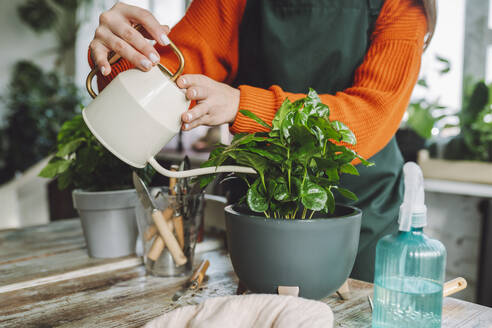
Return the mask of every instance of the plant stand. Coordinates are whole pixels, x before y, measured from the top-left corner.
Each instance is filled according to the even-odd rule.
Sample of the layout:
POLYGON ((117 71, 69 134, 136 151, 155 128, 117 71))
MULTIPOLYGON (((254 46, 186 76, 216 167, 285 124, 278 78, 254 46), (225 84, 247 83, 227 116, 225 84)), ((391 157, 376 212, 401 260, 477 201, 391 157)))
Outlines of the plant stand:
MULTIPOLYGON (((291 296, 298 297, 299 293, 299 286, 278 286, 277 290, 279 295, 287 295, 291 296)), ((350 288, 347 280, 336 292, 341 300, 346 300, 350 299, 350 288)), ((246 294, 248 290, 242 281, 239 281, 237 286, 236 295, 241 295, 246 294)))

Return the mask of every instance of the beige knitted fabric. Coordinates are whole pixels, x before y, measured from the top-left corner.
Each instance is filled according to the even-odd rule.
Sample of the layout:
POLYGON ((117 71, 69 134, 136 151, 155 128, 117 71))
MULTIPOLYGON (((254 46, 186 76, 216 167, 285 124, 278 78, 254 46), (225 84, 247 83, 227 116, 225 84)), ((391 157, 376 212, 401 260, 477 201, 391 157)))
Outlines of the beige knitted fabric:
POLYGON ((246 295, 211 298, 198 305, 186 306, 176 309, 157 318, 146 324, 144 328, 225 328, 298 328, 333 327, 333 314, 329 306, 321 302, 290 296, 255 294, 246 295))

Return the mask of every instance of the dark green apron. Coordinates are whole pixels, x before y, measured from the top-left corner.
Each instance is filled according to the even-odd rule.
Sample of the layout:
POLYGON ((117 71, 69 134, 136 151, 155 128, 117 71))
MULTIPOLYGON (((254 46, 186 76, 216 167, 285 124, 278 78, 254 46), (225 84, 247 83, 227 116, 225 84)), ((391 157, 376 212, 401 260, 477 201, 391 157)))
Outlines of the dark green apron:
MULTIPOLYGON (((240 27, 239 56, 239 70, 235 85, 245 84, 265 88, 277 83, 286 91, 306 94, 310 86, 320 94, 325 93, 333 94, 352 86, 354 72, 361 63, 370 44, 370 36, 384 0, 248 0, 240 27)), ((373 281, 374 268, 375 246, 380 236, 397 231, 396 221, 403 190, 402 172, 403 160, 394 138, 383 149, 369 160, 377 164, 369 168, 358 165, 360 176, 343 176, 340 182, 343 186, 355 192, 360 199, 356 202, 348 202, 341 197, 337 202, 348 203, 363 209, 363 215, 358 256, 352 274, 354 278, 373 281)))

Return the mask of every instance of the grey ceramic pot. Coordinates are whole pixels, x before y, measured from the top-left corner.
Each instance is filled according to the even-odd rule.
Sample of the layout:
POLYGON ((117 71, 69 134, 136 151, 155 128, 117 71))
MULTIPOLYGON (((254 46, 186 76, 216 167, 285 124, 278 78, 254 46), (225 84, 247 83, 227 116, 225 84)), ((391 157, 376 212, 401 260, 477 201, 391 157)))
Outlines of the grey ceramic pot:
POLYGON ((226 217, 227 239, 231 260, 235 271, 240 280, 250 291, 260 293, 277 293, 278 286, 298 286, 300 290, 300 296, 313 299, 320 299, 336 291, 350 275, 357 254, 362 213, 360 209, 342 205, 337 205, 333 216, 306 220, 268 219, 233 205, 225 207, 226 217))
POLYGON ((134 254, 138 232, 135 213, 135 205, 138 200, 136 192, 133 188, 132 190, 124 190, 100 192, 89 192, 78 190, 74 190, 72 195, 73 203, 79 214, 85 239, 87 244, 89 256, 99 258, 114 258, 134 254))

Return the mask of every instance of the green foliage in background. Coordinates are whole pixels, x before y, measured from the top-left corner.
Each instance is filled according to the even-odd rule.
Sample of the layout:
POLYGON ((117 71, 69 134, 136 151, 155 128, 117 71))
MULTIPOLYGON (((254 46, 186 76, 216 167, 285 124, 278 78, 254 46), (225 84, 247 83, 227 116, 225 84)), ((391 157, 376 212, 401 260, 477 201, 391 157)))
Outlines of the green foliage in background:
POLYGON ((18 7, 18 13, 23 22, 27 23, 33 30, 39 33, 51 29, 55 22, 57 17, 56 13, 46 0, 30 0, 25 2, 18 7))
POLYGON ((51 29, 56 28, 58 23, 62 20, 64 15, 71 14, 75 12, 79 6, 85 3, 92 2, 92 0, 25 0, 18 8, 18 14, 22 21, 31 27, 36 33, 41 33, 51 29))
POLYGON ((63 122, 75 116, 75 110, 81 99, 75 85, 69 81, 58 77, 55 73, 45 73, 39 67, 28 61, 20 61, 14 67, 6 93, 1 99, 8 109, 5 120, 0 128, 0 184, 10 180, 17 172, 21 172, 45 157, 55 149, 57 134, 63 122))
MULTIPOLYGON (((436 124, 447 115, 435 115, 441 110, 446 108, 440 105, 438 100, 431 101, 425 98, 420 98, 415 100, 412 100, 407 109, 408 119, 406 125, 413 130, 420 136, 425 139, 430 139, 432 136, 432 130, 436 124)), ((441 75, 447 74, 451 68, 450 62, 446 59, 436 55, 436 60, 443 66, 437 71, 441 75)), ((429 87, 425 76, 418 80, 417 85, 427 90, 429 87)))
POLYGON ((444 158, 454 160, 467 160, 492 161, 492 97, 490 97, 492 85, 486 85, 482 80, 474 84, 467 84, 472 86, 466 90, 464 94, 463 108, 459 114, 460 124, 460 134, 452 139, 446 146, 444 153, 444 158))
MULTIPOLYGON (((230 145, 221 145, 212 152, 209 159, 201 166, 208 167, 223 165, 239 165, 251 167, 257 171, 258 175, 238 174, 249 186, 246 197, 247 204, 252 211, 264 213, 266 217, 291 219, 312 217, 315 212, 332 213, 335 207, 334 190, 349 199, 356 200, 356 194, 339 186, 340 174, 359 175, 358 170, 350 163, 358 157, 364 165, 372 165, 342 143, 353 145, 357 142, 351 130, 341 122, 329 120, 330 109, 321 102, 315 91, 310 89, 308 96, 292 103, 286 99, 277 112, 270 126, 252 113, 241 109, 242 114, 254 120, 269 131, 236 135, 230 145)), ((213 180, 214 176, 201 177, 201 183, 203 187, 213 180)))
POLYGON ((55 65, 64 69, 63 73, 69 76, 73 76, 74 72, 74 51, 77 34, 80 24, 81 18, 76 11, 84 4, 92 3, 92 0, 25 0, 17 7, 18 17, 36 33, 53 32, 56 36, 58 41, 56 47, 47 51, 47 53, 54 53, 57 57, 55 65))
MULTIPOLYGON (((72 188, 79 188, 88 191, 105 191, 127 189, 133 188, 131 173, 133 169, 116 157, 103 147, 92 134, 86 125, 81 115, 77 115, 72 119, 64 123, 57 137, 57 152, 50 161, 45 168, 41 171, 40 176, 48 178, 57 178, 59 189, 72 188)), ((147 167, 139 171, 139 175, 148 185, 154 173, 153 169, 149 165, 147 167)))

